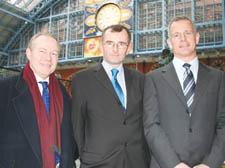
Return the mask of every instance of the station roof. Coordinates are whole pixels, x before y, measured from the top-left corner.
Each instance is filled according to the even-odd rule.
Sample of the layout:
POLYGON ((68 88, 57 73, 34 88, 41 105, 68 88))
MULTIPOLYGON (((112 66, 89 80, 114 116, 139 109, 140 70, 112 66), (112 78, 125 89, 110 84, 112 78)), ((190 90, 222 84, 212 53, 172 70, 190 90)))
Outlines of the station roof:
POLYGON ((10 39, 12 37, 16 34, 18 30, 22 25, 32 21, 31 16, 30 18, 30 13, 35 6, 39 4, 41 0, 1 0, 0 3, 0 54, 5 54, 1 51, 4 51, 4 47, 10 39))

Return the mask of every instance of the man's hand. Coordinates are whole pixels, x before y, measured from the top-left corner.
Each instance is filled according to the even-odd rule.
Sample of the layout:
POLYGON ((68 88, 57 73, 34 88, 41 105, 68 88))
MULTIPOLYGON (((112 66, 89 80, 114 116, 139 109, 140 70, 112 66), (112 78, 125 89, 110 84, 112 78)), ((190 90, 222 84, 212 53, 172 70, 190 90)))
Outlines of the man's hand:
POLYGON ((204 164, 200 164, 200 165, 195 166, 192 168, 210 168, 210 167, 204 164))
MULTIPOLYGON (((180 163, 173 168, 192 168, 190 167, 184 163, 180 162, 182 163, 180 163)), ((198 168, 198 167, 197 166, 197 168, 198 168)), ((200 168, 201 168, 201 167, 200 166, 200 168)))

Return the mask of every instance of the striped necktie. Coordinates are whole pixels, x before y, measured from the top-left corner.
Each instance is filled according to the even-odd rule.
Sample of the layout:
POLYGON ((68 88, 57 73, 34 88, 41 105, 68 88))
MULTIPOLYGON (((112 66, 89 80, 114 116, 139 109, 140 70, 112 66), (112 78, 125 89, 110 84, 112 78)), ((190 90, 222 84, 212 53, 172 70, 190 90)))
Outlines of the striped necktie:
POLYGON ((186 99, 187 103, 187 105, 190 113, 190 110, 194 100, 194 97, 195 85, 196 87, 193 74, 191 70, 190 71, 190 67, 191 65, 187 63, 186 62, 183 66, 185 69, 184 75, 183 88, 184 95, 186 99))
POLYGON ((117 75, 119 71, 117 69, 113 69, 111 70, 112 74, 112 81, 111 81, 115 91, 116 91, 116 92, 123 107, 123 108, 125 112, 125 108, 124 95, 122 89, 119 83, 118 84, 117 75))

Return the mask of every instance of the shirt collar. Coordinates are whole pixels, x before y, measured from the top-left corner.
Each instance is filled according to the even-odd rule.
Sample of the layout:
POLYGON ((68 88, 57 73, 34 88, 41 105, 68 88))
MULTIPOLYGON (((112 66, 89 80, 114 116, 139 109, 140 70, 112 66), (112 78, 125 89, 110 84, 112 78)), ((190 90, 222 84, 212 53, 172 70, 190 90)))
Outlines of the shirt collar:
POLYGON ((197 57, 196 57, 189 62, 185 62, 182 60, 176 57, 174 57, 173 62, 173 63, 176 67, 183 68, 183 64, 186 63, 190 64, 192 66, 190 67, 192 71, 197 71, 198 70, 198 66, 199 62, 197 57))
MULTIPOLYGON (((114 69, 110 64, 103 60, 102 63, 103 66, 105 70, 108 75, 112 76, 111 70, 114 69)), ((124 69, 123 70, 123 65, 121 64, 120 63, 119 67, 115 68, 115 69, 119 70, 119 74, 123 73, 124 69)))
POLYGON ((48 82, 49 85, 49 78, 49 77, 44 80, 36 74, 34 72, 34 75, 37 81, 37 83, 41 81, 43 81, 48 82))

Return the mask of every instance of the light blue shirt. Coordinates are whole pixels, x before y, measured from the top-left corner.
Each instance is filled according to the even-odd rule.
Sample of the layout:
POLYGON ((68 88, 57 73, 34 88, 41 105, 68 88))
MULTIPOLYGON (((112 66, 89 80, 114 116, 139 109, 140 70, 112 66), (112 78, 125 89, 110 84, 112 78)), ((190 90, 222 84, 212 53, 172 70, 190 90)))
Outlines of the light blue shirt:
MULTIPOLYGON (((115 69, 119 70, 118 75, 117 73, 117 78, 118 82, 120 85, 122 89, 124 96, 125 109, 127 106, 127 93, 125 81, 124 69, 122 64, 119 64, 121 65, 117 68, 115 69)), ((103 59, 102 64, 102 65, 108 76, 111 82, 112 78, 112 74, 111 69, 112 71, 113 67, 105 61, 103 59)))
POLYGON ((195 83, 197 83, 197 78, 199 66, 199 62, 197 57, 196 57, 192 60, 189 62, 185 62, 182 60, 176 57, 175 56, 172 62, 175 68, 175 70, 177 74, 178 78, 182 88, 183 90, 183 84, 185 68, 183 66, 184 63, 187 63, 191 65, 190 69, 191 69, 192 72, 194 77, 195 83))

